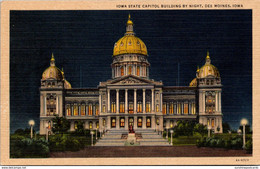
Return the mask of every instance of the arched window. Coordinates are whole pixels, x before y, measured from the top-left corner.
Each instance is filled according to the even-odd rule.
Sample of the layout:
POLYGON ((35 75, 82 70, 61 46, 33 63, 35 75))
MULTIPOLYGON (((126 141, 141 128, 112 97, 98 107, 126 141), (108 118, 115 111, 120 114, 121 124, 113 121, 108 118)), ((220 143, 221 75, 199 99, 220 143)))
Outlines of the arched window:
POLYGON ((128 69, 128 74, 131 75, 132 73, 132 66, 129 66, 128 69))
POLYGON ((96 122, 96 128, 99 129, 99 122, 96 122))
POLYGON ((51 121, 48 121, 48 128, 50 131, 51 127, 51 121))
POLYGON ((173 121, 171 119, 170 124, 170 128, 173 128, 173 121))
POLYGON ((114 128, 116 127, 116 119, 115 118, 111 118, 111 127, 114 128))
POLYGON ((74 114, 74 116, 78 116, 78 108, 77 104, 74 104, 74 109, 73 107, 74 110, 73 116, 74 114))
POLYGON ((125 118, 121 118, 120 121, 120 126, 121 128, 125 127, 125 118))
POLYGON ((74 129, 77 130, 78 128, 78 122, 76 120, 74 123, 74 129))
POLYGON ((140 76, 140 66, 137 66, 137 76, 140 76))
POLYGON ((96 115, 99 115, 99 106, 100 105, 96 104, 95 111, 96 111, 96 115))
POLYGON ((146 122, 146 127, 149 128, 151 127, 151 118, 149 117, 147 117, 146 122))
POLYGON ((92 104, 89 104, 88 111, 88 115, 91 116, 93 115, 93 109, 92 104))
POLYGON ((66 112, 67 112, 67 116, 71 116, 71 106, 69 105, 67 105, 66 112))
POLYGON ((141 128, 142 126, 142 118, 140 117, 138 117, 138 127, 141 128))
POLYGON ((93 129, 93 124, 90 120, 89 125, 89 129, 93 129))
POLYGON ((122 65, 121 70, 121 76, 124 76, 124 67, 122 65))

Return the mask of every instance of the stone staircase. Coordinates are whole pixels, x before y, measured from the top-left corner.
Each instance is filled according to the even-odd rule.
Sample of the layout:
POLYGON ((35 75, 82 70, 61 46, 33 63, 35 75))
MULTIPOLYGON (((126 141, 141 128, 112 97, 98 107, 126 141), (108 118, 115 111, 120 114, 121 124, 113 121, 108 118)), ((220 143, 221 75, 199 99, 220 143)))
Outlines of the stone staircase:
MULTIPOLYGON (((158 133, 151 129, 139 129, 135 130, 135 133, 143 135, 142 136, 142 138, 136 140, 141 144, 138 145, 143 146, 170 146, 169 142, 160 135, 158 135, 158 133)), ((96 146, 125 146, 126 139, 121 139, 122 134, 128 134, 128 130, 110 130, 105 133, 105 135, 100 139, 99 139, 95 145, 96 146)))

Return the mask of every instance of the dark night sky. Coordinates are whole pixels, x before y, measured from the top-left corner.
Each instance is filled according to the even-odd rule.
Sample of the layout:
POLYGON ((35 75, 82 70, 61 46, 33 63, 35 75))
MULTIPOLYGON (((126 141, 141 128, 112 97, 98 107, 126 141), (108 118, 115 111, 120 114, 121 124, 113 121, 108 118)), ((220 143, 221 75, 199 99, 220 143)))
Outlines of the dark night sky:
MULTIPOLYGON (((10 16, 10 119, 10 132, 14 131, 18 128, 28 127, 28 121, 34 118, 38 131, 40 107, 39 92, 41 75, 48 66, 52 51, 56 60, 56 66, 64 68, 66 79, 71 83, 73 88, 86 87, 96 87, 100 82, 111 78, 111 68, 113 48, 114 43, 124 35, 126 22, 128 17, 129 11, 11 11, 10 16), (80 82, 80 73, 82 78, 80 82)), ((241 118, 246 117, 252 123, 252 10, 166 10, 160 11, 152 10, 130 11, 132 18, 136 35, 144 41, 148 49, 149 60, 151 64, 150 73, 150 79, 162 80, 165 86, 176 86, 177 74, 177 63, 180 62, 180 86, 187 86, 195 76, 197 65, 202 66, 205 62, 206 53, 209 49, 212 62, 220 71, 223 86, 222 101, 223 121, 229 123, 233 129, 237 129, 241 118)))

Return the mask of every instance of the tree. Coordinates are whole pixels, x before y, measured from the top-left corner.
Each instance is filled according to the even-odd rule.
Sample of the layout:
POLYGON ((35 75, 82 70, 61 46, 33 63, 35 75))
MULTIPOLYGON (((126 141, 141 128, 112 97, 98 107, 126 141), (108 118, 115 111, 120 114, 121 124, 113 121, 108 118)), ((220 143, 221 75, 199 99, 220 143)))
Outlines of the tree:
MULTIPOLYGON (((245 130, 246 134, 252 133, 251 132, 250 125, 249 124, 245 126, 245 130)), ((243 126, 240 126, 239 128, 243 133, 243 126)))
POLYGON ((229 130, 231 130, 230 125, 226 122, 225 121, 222 125, 223 131, 223 133, 228 133, 229 130))
POLYGON ((53 123, 52 131, 55 133, 60 133, 62 134, 68 131, 70 127, 70 123, 66 118, 57 116, 56 117, 52 119, 53 123))
POLYGON ((199 133, 202 135, 203 135, 207 134, 208 130, 207 132, 207 126, 199 123, 197 123, 194 127, 194 132, 198 132, 199 133))
POLYGON ((175 132, 177 136, 191 136, 193 134, 194 122, 190 121, 177 121, 177 125, 174 128, 174 132, 175 132))

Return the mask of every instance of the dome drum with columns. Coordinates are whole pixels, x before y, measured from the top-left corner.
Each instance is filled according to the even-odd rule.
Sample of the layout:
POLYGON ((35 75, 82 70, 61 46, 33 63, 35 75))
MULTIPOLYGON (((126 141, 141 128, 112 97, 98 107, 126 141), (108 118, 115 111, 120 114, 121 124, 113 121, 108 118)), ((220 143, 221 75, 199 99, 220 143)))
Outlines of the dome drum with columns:
MULTIPOLYGON (((84 122, 84 129, 91 130, 99 130, 100 134, 115 130, 119 133, 123 132, 127 133, 131 125, 137 133, 149 131, 150 133, 156 131, 156 135, 170 128, 174 128, 179 120, 192 121, 208 126, 216 133, 222 133, 222 117, 221 98, 222 88, 220 74, 217 68, 211 64, 211 60, 208 52, 205 63, 202 67, 197 69, 195 78, 190 82, 189 86, 164 86, 162 81, 157 81, 149 78, 149 74, 150 64, 148 60, 148 54, 146 45, 140 38, 136 37, 133 28, 133 22, 129 14, 126 26, 126 33, 115 44, 113 50, 111 69, 112 69, 112 78, 106 81, 100 82, 96 88, 72 88, 70 83, 65 78, 64 71, 55 66, 55 60, 53 54, 50 61, 50 66, 43 72, 41 81, 40 94, 40 134, 52 133, 52 120, 56 115, 67 118, 70 122, 70 131, 77 130, 79 122, 84 122), (46 131, 46 125, 49 126, 46 131)), ((147 145, 151 144, 160 146, 167 144, 162 142, 140 142, 141 145, 147 145)), ((108 138, 96 144, 102 146, 112 146, 108 138)), ((171 62, 175 62, 173 56, 171 62)), ((158 135, 163 139, 162 134, 158 135)))

